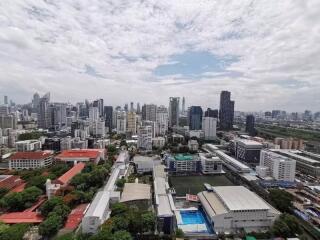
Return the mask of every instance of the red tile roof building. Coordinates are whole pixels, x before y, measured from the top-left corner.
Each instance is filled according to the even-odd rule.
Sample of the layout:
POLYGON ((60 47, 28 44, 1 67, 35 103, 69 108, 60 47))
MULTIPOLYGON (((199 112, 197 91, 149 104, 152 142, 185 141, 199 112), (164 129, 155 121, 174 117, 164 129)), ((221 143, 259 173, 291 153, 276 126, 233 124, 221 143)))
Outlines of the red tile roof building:
POLYGON ((73 177, 79 173, 84 169, 85 165, 85 164, 81 162, 75 165, 69 170, 61 176, 56 180, 55 179, 55 183, 63 185, 65 185, 69 183, 73 177))
POLYGON ((82 149, 80 150, 65 150, 60 154, 56 157, 57 160, 67 162, 92 162, 97 164, 100 160, 100 159, 104 159, 105 150, 103 149, 82 149))
POLYGON ((40 151, 38 152, 18 152, 12 155, 9 160, 9 169, 33 169, 45 167, 52 165, 53 159, 53 152, 51 151, 40 151))
POLYGON ((0 188, 5 188, 9 190, 10 190, 16 187, 17 186, 21 185, 23 182, 23 181, 19 176, 11 175, 0 175, 0 188))
POLYGON ((65 224, 64 229, 71 230, 75 230, 78 226, 82 220, 89 204, 83 204, 79 205, 71 211, 65 224))
POLYGON ((7 224, 29 223, 41 223, 43 220, 43 218, 39 213, 35 212, 14 212, 10 213, 2 214, 0 217, 0 221, 1 221, 7 224))

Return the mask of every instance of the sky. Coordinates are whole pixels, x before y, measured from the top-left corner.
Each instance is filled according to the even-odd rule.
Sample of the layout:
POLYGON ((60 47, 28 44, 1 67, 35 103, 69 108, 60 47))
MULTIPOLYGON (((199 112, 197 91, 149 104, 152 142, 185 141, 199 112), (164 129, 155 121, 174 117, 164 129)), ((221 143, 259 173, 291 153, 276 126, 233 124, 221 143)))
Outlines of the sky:
POLYGON ((236 110, 249 111, 280 109, 289 111, 320 110, 320 0, 301 1, 295 0, 261 0, 257 1, 237 0, 233 1, 213 0, 139 0, 12 0, 0 2, 0 100, 4 94, 17 103, 30 102, 33 94, 37 92, 41 95, 51 91, 51 101, 74 102, 103 98, 106 105, 123 105, 130 102, 151 103, 167 105, 170 96, 186 97, 186 106, 195 105, 214 108, 219 106, 219 95, 222 90, 231 90, 236 110))

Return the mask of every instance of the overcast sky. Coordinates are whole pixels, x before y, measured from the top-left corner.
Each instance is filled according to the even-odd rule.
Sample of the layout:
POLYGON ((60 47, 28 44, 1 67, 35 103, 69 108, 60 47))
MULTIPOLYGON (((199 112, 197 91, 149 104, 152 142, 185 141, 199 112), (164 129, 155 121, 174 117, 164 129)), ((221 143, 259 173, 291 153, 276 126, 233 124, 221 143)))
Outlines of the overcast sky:
POLYGON ((186 105, 200 105, 204 107, 217 107, 219 103, 219 94, 222 89, 232 91, 232 97, 236 102, 236 109, 249 111, 258 110, 283 109, 289 111, 320 110, 320 0, 314 0, 282 0, 236 1, 192 0, 148 0, 144 1, 128 0, 2 0, 0 4, 0 96, 5 94, 18 103, 30 102, 34 91, 41 95, 50 90, 52 100, 75 102, 86 99, 104 98, 106 105, 122 105, 127 102, 153 103, 168 105, 168 97, 173 96, 186 97, 186 105))

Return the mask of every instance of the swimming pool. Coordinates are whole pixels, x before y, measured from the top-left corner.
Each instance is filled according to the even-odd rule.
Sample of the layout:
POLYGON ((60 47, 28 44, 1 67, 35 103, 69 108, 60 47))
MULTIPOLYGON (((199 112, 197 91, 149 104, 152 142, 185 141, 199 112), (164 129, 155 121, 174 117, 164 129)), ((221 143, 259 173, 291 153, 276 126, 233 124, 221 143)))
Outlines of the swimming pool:
POLYGON ((181 211, 180 213, 182 220, 183 224, 202 224, 206 223, 205 219, 202 213, 198 210, 196 211, 181 211))
POLYGON ((179 211, 177 221, 178 228, 182 229, 183 232, 188 233, 214 233, 214 231, 210 223, 206 219, 204 211, 200 208, 197 210, 187 210, 179 211))

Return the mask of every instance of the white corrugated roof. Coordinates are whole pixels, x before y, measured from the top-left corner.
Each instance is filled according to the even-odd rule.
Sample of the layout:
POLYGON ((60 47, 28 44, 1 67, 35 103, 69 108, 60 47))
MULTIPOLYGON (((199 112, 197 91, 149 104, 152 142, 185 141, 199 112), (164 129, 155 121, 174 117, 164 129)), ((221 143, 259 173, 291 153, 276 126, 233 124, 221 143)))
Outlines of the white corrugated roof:
POLYGON ((119 202, 125 202, 139 200, 147 200, 151 198, 150 185, 146 184, 136 183, 125 183, 124 189, 121 197, 121 201, 119 202))
POLYGON ((222 187, 213 187, 214 191, 219 197, 230 211, 243 210, 269 210, 270 206, 262 199, 254 193, 242 186, 224 186, 222 187))

